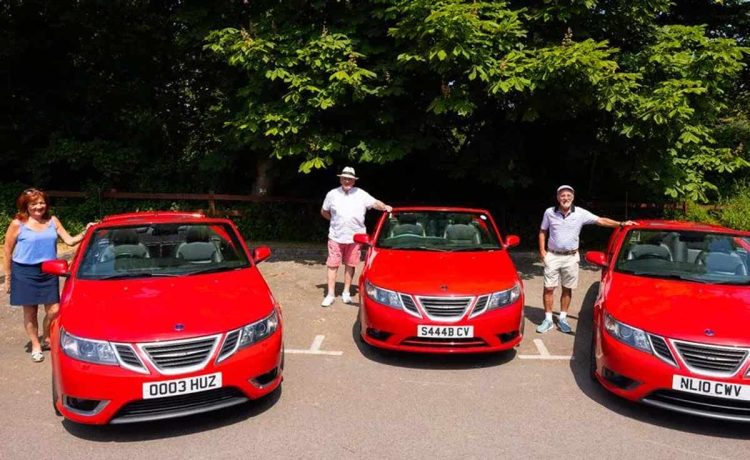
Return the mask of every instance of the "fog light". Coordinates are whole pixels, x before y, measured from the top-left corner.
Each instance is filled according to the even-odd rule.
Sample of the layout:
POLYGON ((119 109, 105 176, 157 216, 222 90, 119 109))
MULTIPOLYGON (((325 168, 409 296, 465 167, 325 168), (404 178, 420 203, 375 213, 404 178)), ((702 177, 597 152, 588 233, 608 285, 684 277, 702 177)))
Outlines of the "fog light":
POLYGON ((98 400, 77 398, 66 396, 62 399, 65 407, 73 412, 83 415, 87 415, 89 416, 96 415, 110 402, 106 400, 98 400))
POLYGON ((387 332, 372 328, 367 328, 366 332, 368 336, 375 339, 380 341, 384 341, 388 339, 392 334, 387 332))
POLYGON ((602 376, 609 382, 619 388, 626 390, 630 390, 635 388, 640 385, 640 382, 636 381, 625 376, 615 372, 605 367, 603 370, 602 376))
POLYGON ((519 331, 516 330, 511 332, 498 334, 498 338, 500 339, 502 343, 506 343, 513 340, 519 336, 519 331))
POLYGON ((274 381, 278 375, 278 368, 274 368, 274 369, 266 373, 256 377, 250 380, 253 385, 259 388, 262 388, 274 381))

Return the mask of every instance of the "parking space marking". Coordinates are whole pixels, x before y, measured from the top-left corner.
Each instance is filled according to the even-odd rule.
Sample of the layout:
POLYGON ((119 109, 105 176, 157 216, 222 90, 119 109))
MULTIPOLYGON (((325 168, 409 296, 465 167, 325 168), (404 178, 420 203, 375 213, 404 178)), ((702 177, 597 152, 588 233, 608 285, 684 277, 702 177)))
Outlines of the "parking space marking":
POLYGON ((316 335, 309 349, 285 349, 285 353, 296 354, 326 355, 333 356, 341 356, 343 353, 343 351, 325 351, 320 349, 325 338, 325 335, 316 335))
POLYGON ((575 360, 574 356, 570 355, 551 355, 545 345, 541 339, 534 339, 533 341, 539 353, 538 355, 517 355, 521 359, 546 360, 575 360))

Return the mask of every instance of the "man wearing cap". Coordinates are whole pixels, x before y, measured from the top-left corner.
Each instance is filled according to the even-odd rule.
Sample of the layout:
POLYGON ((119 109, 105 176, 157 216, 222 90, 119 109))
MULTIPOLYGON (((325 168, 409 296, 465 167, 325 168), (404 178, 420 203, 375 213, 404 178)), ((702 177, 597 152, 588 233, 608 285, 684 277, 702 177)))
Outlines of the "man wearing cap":
POLYGON ((325 198, 321 210, 321 215, 330 222, 328 238, 327 279, 327 294, 321 304, 324 308, 330 306, 335 300, 335 284, 338 268, 343 262, 345 266, 344 287, 342 295, 342 301, 347 304, 352 302, 350 290, 356 266, 360 260, 360 245, 353 241, 354 234, 367 231, 364 224, 366 210, 373 208, 380 211, 391 212, 393 208, 374 198, 370 194, 354 185, 357 178, 353 167, 345 167, 339 177, 341 186, 329 191, 325 198))
POLYGON ((543 301, 545 312, 545 319, 536 329, 538 333, 549 332, 554 326, 552 315, 554 289, 562 283, 560 313, 558 325, 561 332, 569 334, 572 330, 567 320, 567 313, 570 305, 573 289, 577 287, 580 256, 578 252, 579 246, 579 236, 583 225, 593 224, 612 228, 636 224, 632 221, 619 222, 608 218, 597 216, 582 208, 573 205, 574 189, 568 185, 561 185, 557 190, 557 197, 558 206, 548 208, 544 214, 539 235, 539 253, 544 265, 544 286, 543 301))

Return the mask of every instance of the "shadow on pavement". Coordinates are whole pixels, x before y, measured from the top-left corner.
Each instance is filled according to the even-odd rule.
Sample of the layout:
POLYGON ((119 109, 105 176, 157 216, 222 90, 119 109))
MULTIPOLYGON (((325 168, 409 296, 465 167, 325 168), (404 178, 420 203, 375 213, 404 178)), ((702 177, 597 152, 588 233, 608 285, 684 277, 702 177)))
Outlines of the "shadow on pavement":
POLYGON ((597 297, 600 283, 596 282, 589 288, 583 301, 579 317, 573 352, 575 359, 570 361, 570 367, 576 383, 582 392, 591 399, 607 409, 618 414, 641 422, 684 432, 735 439, 750 439, 750 431, 747 424, 697 417, 661 409, 630 401, 610 393, 590 376, 589 367, 591 352, 591 344, 593 317, 593 306, 597 297))
POLYGON ((282 384, 274 391, 261 399, 228 408, 185 417, 158 421, 118 425, 108 425, 102 426, 77 424, 65 419, 62 424, 66 431, 72 435, 85 440, 97 442, 136 442, 177 437, 215 429, 241 422, 257 416, 272 408, 280 398, 282 393, 282 384))
POLYGON ((372 361, 389 366, 418 369, 440 369, 457 370, 483 368, 501 365, 512 361, 517 353, 515 349, 494 353, 460 354, 415 353, 386 350, 370 346, 362 340, 360 333, 360 323, 358 318, 353 325, 352 332, 353 340, 362 356, 372 361))

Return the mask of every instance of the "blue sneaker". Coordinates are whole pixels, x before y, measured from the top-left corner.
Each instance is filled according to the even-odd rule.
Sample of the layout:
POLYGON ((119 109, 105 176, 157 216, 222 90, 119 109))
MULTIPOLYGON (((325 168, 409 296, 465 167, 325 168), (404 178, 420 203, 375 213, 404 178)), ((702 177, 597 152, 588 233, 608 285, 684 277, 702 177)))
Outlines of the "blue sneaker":
POLYGON ((550 319, 545 319, 541 324, 537 326, 536 331, 539 333, 545 333, 553 329, 554 325, 553 321, 550 319))
POLYGON ((568 334, 572 332, 572 328, 571 327, 567 321, 567 318, 560 318, 558 322, 558 326, 561 332, 568 334))

